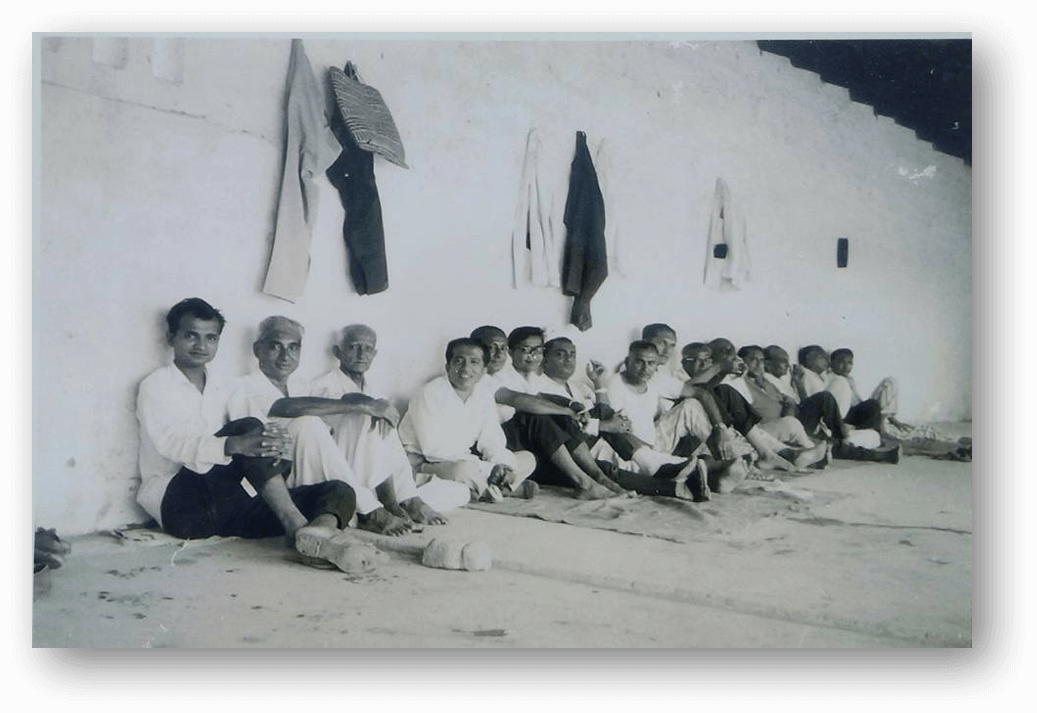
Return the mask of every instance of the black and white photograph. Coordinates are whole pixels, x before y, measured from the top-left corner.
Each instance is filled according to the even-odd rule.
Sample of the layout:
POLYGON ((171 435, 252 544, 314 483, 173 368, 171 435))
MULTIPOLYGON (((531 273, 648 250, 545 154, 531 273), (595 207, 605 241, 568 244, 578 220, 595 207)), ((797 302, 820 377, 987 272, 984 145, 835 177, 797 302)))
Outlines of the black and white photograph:
POLYGON ((33 35, 34 230, 32 245, 32 647, 44 649, 970 649, 973 645, 973 59, 971 34, 748 35, 669 33, 38 33, 33 35))

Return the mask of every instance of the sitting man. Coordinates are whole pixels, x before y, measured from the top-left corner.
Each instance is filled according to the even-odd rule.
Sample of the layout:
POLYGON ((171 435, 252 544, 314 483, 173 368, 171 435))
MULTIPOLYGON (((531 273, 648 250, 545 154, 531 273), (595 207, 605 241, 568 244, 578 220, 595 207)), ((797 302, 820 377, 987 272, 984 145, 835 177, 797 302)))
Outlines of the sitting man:
POLYGON ((607 394, 610 407, 630 420, 632 434, 655 451, 687 457, 698 457, 705 461, 709 472, 709 486, 712 491, 729 492, 748 475, 748 465, 742 457, 753 454, 753 450, 746 441, 734 436, 725 423, 712 396, 686 384, 690 398, 679 399, 671 408, 653 380, 658 359, 658 349, 650 342, 639 340, 630 344, 623 368, 609 380, 607 394), (706 448, 712 452, 713 458, 706 458, 706 448))
POLYGON ((583 409, 579 416, 590 451, 598 461, 598 466, 622 487, 647 495, 661 495, 701 501, 710 499, 706 463, 698 458, 684 458, 656 451, 652 447, 632 434, 632 424, 627 417, 614 411, 608 401, 608 373, 601 363, 590 361, 585 371, 593 384, 593 390, 573 377, 576 366, 576 347, 568 337, 557 337, 546 342, 543 365, 544 380, 541 395, 562 404, 579 403, 583 409))
POLYGON ((816 442, 809 436, 803 424, 795 415, 796 403, 766 378, 764 349, 756 345, 747 345, 738 350, 737 356, 746 366, 746 372, 740 378, 749 395, 748 402, 761 417, 760 427, 794 450, 791 454, 782 453, 800 468, 810 465, 826 466, 831 459, 831 447, 823 440, 816 442))
MULTIPOLYGON (((682 365, 689 377, 688 384, 706 391, 715 400, 721 421, 711 414, 712 421, 732 428, 749 442, 758 454, 760 467, 802 473, 802 467, 788 461, 780 452, 785 449, 785 445, 759 425, 762 419, 732 382, 744 373, 744 363, 736 356, 732 359, 723 343, 731 344, 725 340, 713 340, 720 343, 721 349, 699 342, 688 343, 682 350, 682 365), (716 352, 725 361, 718 369, 711 356, 716 352)), ((743 382, 742 389, 748 389, 743 382)))
MULTIPOLYGON (((488 371, 484 377, 493 388, 501 425, 507 438, 508 447, 515 451, 531 451, 541 466, 530 476, 535 481, 552 484, 560 482, 574 489, 577 499, 600 499, 627 493, 624 489, 606 476, 590 454, 576 419, 577 411, 539 396, 544 377, 538 373, 543 354, 543 331, 535 327, 518 327, 507 337, 507 344, 511 359, 494 372, 488 371)), ((480 335, 490 354, 490 365, 494 364, 494 343, 500 341, 503 331, 495 327, 483 327, 473 332, 480 335)))
POLYGON ((910 430, 911 426, 896 419, 897 401, 897 384, 893 378, 887 377, 882 380, 867 400, 862 399, 857 390, 855 382, 850 374, 853 368, 854 354, 849 348, 839 348, 831 352, 831 372, 826 389, 832 393, 839 405, 844 421, 858 427, 874 429, 885 435, 888 423, 905 430, 910 430))
MULTIPOLYGON (((231 419, 251 417, 283 426, 292 437, 293 468, 288 480, 288 485, 305 485, 338 479, 348 483, 356 492, 358 512, 371 514, 366 523, 369 529, 380 531, 377 525, 391 523, 388 512, 376 512, 383 508, 372 489, 352 469, 321 416, 333 417, 357 412, 356 407, 347 400, 310 397, 310 384, 295 375, 302 347, 303 327, 297 321, 281 316, 271 316, 261 322, 253 348, 258 364, 258 370, 240 380, 229 399, 228 410, 231 419)), ((423 501, 430 498, 437 508, 449 510, 467 503, 466 492, 458 493, 454 484, 436 481, 436 485, 420 489, 420 497, 399 504, 411 520, 436 525, 447 520, 423 501)), ((388 529, 384 534, 398 534, 405 531, 398 525, 388 529)))
MULTIPOLYGON (((827 388, 833 374, 828 369, 828 354, 817 344, 801 348, 798 353, 798 364, 792 368, 791 381, 800 400, 801 407, 812 409, 802 417, 808 429, 813 419, 820 416, 831 433, 834 440, 833 455, 837 458, 879 462, 898 463, 901 452, 900 446, 890 449, 873 448, 881 443, 881 437, 877 429, 868 429, 863 424, 874 417, 866 414, 854 424, 846 421, 836 396, 827 388), (865 438, 869 433, 875 440, 870 442, 865 438), (821 394, 832 396, 822 401, 821 394), (857 429, 865 429, 858 433, 853 433, 857 429)), ((872 414, 876 410, 880 411, 882 407, 867 406, 872 414)))
POLYGON ((490 353, 482 343, 470 338, 453 339, 446 347, 446 374, 430 381, 412 399, 399 427, 400 438, 418 478, 434 476, 464 484, 472 499, 498 502, 504 497, 534 498, 538 491, 537 483, 527 479, 536 466, 535 456, 525 451, 513 452, 507 449, 505 435, 500 425, 492 388, 483 378, 490 353))
POLYGON ((173 351, 173 363, 151 373, 140 384, 137 403, 140 437, 139 460, 142 482, 136 499, 167 533, 184 538, 204 538, 216 535, 262 538, 285 534, 304 563, 319 567, 329 560, 341 565, 333 554, 321 560, 307 555, 300 544, 314 539, 329 540, 352 519, 356 495, 347 483, 335 480, 289 488, 283 475, 291 468, 288 437, 282 428, 251 418, 226 423, 227 387, 207 370, 207 364, 215 357, 225 321, 221 313, 199 297, 180 301, 167 314, 167 340, 173 351))
MULTIPOLYGON (((332 350, 340 365, 313 382, 311 391, 316 401, 304 403, 302 408, 275 415, 290 416, 309 414, 322 416, 331 427, 335 441, 361 483, 359 487, 372 490, 383 507, 368 510, 373 504, 358 509, 359 527, 394 536, 410 531, 415 524, 442 524, 446 518, 428 506, 419 494, 411 467, 396 430, 401 416, 388 400, 377 396, 377 390, 368 383, 366 375, 377 353, 375 331, 364 325, 351 325, 344 328, 341 338, 332 350)), ((456 506, 467 502, 467 491, 457 494, 456 506)))

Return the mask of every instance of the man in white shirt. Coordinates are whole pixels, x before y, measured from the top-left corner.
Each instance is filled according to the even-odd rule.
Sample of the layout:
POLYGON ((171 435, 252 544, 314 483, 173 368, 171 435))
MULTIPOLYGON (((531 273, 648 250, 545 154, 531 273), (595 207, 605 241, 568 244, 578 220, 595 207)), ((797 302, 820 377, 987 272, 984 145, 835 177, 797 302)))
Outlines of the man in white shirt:
MULTIPOLYGON (((363 506, 358 506, 358 521, 361 528, 392 535, 401 534, 412 529, 414 523, 440 524, 446 521, 445 517, 428 506, 419 495, 413 472, 396 430, 400 419, 399 413, 367 379, 367 373, 377 353, 377 337, 373 329, 365 325, 354 324, 344 328, 340 339, 331 351, 339 361, 339 366, 315 380, 310 388, 317 407, 307 407, 304 412, 322 416, 332 429, 334 439, 363 488, 373 491, 381 506, 366 512, 363 506), (332 411, 317 410, 329 400, 337 402, 332 411)), ((274 415, 299 415, 295 413, 278 413, 274 415)))
MULTIPOLYGON (((534 453, 539 466, 531 477, 541 484, 560 485, 573 488, 578 499, 600 499, 626 494, 626 490, 606 476, 591 455, 583 439, 579 425, 575 420, 579 409, 558 404, 539 396, 544 377, 538 373, 543 356, 543 331, 535 327, 518 327, 506 339, 511 360, 493 373, 489 372, 484 378, 492 385, 501 423, 509 448, 517 451, 524 450, 534 453)), ((492 344, 499 341, 499 334, 485 327, 479 330, 492 357, 492 344)))
MULTIPOLYGON (((355 473, 331 435, 330 428, 321 416, 332 417, 356 412, 356 407, 342 400, 312 397, 310 384, 296 376, 304 330, 298 322, 282 316, 273 316, 262 320, 252 350, 258 362, 258 370, 240 380, 229 400, 228 409, 231 419, 250 417, 283 425, 293 438, 293 468, 288 480, 289 486, 336 480, 347 482, 356 492, 358 513, 371 514, 382 508, 373 489, 355 473)), ((449 510, 467 503, 466 495, 448 483, 441 486, 421 489, 420 498, 428 507, 423 509, 419 503, 403 502, 399 505, 413 521, 436 525, 446 521, 436 508, 449 510)), ((368 521, 390 521, 384 514, 373 514, 368 521)), ((387 530, 384 534, 398 534, 406 530, 399 526, 387 530)))
POLYGON ((538 491, 536 483, 527 479, 536 466, 535 457, 527 451, 513 452, 507 448, 505 435, 500 425, 492 388, 483 378, 490 353, 483 344, 471 338, 453 339, 446 348, 445 374, 430 381, 411 400, 399 428, 400 437, 418 479, 434 476, 465 485, 473 499, 498 502, 504 497, 534 498, 538 491))
POLYGON ((887 377, 882 380, 869 399, 862 399, 857 390, 854 379, 850 374, 853 368, 854 354, 849 348, 841 348, 831 351, 831 375, 827 389, 836 398, 844 421, 858 428, 872 428, 884 434, 888 420, 902 429, 910 430, 910 426, 899 421, 895 415, 897 407, 897 384, 893 378, 887 377))
POLYGON ((573 378, 576 366, 576 347, 569 338, 559 337, 546 341, 543 365, 544 383, 541 395, 557 399, 559 403, 580 403, 584 411, 579 416, 591 453, 608 476, 623 487, 645 495, 660 495, 700 501, 710 499, 706 464, 695 457, 684 458, 654 450, 650 445, 632 434, 632 424, 626 416, 616 413, 609 403, 607 387, 609 374, 603 365, 593 361, 588 363, 586 371, 594 389, 573 378))
MULTIPOLYGON (((200 298, 189 298, 175 305, 167 315, 167 340, 173 350, 173 363, 151 373, 140 384, 137 403, 140 437, 139 460, 142 482, 136 499, 167 533, 186 538, 203 538, 215 535, 260 538, 286 534, 298 550, 299 539, 314 536, 329 539, 349 522, 355 509, 355 496, 349 485, 338 480, 288 489, 284 475, 289 468, 288 435, 278 426, 246 418, 226 424, 227 386, 208 372, 207 364, 215 357, 225 320, 217 310, 200 298)), ((318 565, 324 562, 300 554, 306 564, 318 565)))

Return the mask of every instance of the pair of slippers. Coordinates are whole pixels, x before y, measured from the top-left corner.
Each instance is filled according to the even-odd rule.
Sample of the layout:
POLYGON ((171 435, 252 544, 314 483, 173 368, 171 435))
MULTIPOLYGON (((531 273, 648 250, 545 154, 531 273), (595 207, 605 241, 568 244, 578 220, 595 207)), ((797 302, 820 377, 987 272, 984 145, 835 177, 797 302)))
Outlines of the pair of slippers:
POLYGON ((296 560, 308 566, 320 569, 337 569, 350 574, 369 574, 377 570, 378 565, 388 561, 388 556, 369 543, 357 539, 352 533, 319 526, 305 526, 298 530, 289 545, 292 549, 296 560))

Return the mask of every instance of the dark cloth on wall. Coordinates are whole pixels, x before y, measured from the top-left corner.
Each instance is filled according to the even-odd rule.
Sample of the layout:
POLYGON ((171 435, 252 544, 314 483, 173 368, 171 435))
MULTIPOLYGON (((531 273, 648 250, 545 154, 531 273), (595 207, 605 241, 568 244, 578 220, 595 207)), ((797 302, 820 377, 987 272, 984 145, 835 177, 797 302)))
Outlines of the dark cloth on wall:
POLYGON ((576 149, 571 168, 569 188, 564 211, 564 223, 567 229, 563 256, 562 283, 563 294, 575 297, 571 314, 571 322, 584 332, 592 326, 590 302, 608 275, 606 242, 604 233, 605 225, 605 211, 603 197, 587 144, 586 134, 580 130, 576 137, 576 149))
POLYGON ((374 154, 359 147, 346 130, 340 117, 336 114, 331 123, 343 146, 342 152, 326 172, 328 179, 338 192, 345 211, 343 231, 344 240, 347 247, 350 277, 357 292, 362 295, 380 293, 388 288, 388 279, 383 222, 380 201, 374 175, 374 154))
MULTIPOLYGON (((258 492, 271 477, 284 477, 291 469, 291 461, 235 455, 229 465, 216 465, 203 475, 183 467, 170 481, 161 504, 163 529, 170 534, 187 539, 204 538, 216 535, 262 538, 284 534, 284 529, 275 513, 259 495, 251 496, 243 487, 241 481, 245 478, 258 492)), ((355 493, 349 485, 341 481, 328 482, 288 489, 290 497, 308 521, 322 514, 336 515, 340 527, 347 525, 355 510, 355 493)), ((230 422, 216 436, 242 435, 264 425, 253 417, 230 422)))

